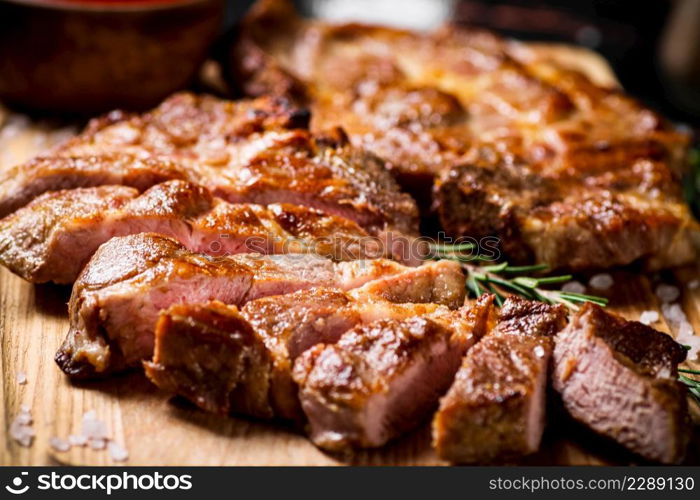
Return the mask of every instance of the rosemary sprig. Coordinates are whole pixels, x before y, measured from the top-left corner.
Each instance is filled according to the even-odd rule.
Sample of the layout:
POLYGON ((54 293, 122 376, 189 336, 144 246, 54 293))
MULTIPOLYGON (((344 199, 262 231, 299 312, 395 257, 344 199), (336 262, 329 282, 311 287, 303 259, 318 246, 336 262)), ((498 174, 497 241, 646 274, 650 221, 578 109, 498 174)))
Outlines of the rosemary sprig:
POLYGON ((580 304, 586 302, 592 302, 602 306, 607 305, 608 300, 602 297, 563 291, 544 287, 560 284, 572 280, 572 275, 546 276, 538 275, 548 270, 548 265, 540 264, 524 266, 510 266, 506 261, 497 264, 481 265, 473 264, 480 259, 472 255, 463 253, 474 249, 474 245, 469 243, 455 245, 441 244, 431 246, 431 259, 447 259, 459 262, 467 275, 466 286, 471 295, 477 297, 486 292, 494 294, 496 303, 501 306, 508 295, 517 295, 527 299, 536 300, 551 304, 562 304, 572 310, 577 310, 580 304))
MULTIPOLYGON (((679 381, 685 384, 694 402, 700 406, 700 381, 681 374, 679 377, 679 381)), ((695 375, 700 375, 700 371, 696 370, 680 369, 678 371, 682 373, 687 373, 695 375)))

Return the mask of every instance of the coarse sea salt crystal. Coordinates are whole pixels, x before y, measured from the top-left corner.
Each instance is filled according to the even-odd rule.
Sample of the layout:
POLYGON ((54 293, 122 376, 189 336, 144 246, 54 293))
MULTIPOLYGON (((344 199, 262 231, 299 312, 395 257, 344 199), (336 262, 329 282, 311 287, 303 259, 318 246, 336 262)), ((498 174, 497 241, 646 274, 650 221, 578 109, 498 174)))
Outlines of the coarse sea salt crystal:
POLYGON ((22 408, 10 424, 9 430, 9 434, 16 442, 22 446, 28 447, 31 446, 35 433, 31 426, 32 420, 31 414, 22 408))
POLYGON ((72 446, 85 446, 87 443, 88 439, 85 435, 81 435, 72 434, 68 436, 68 441, 71 445, 72 446))
POLYGON ((671 303, 678 299, 680 295, 680 290, 676 286, 665 284, 660 284, 656 287, 655 292, 656 296, 664 303, 671 303))
POLYGON ((88 439, 88 444, 91 449, 96 450, 101 450, 105 449, 107 442, 105 439, 101 438, 92 438, 88 439))
POLYGON ((639 322, 640 322, 646 325, 650 325, 654 323, 658 322, 660 317, 657 311, 648 310, 642 312, 639 318, 639 322))
POLYGON ((19 385, 25 385, 27 382, 27 376, 25 372, 20 370, 17 374, 16 378, 19 385))
POLYGON ((679 326, 677 335, 679 339, 684 338, 692 338, 694 335, 694 331, 692 326, 688 321, 684 321, 679 326))
POLYGON ((93 411, 88 413, 83 417, 82 426, 82 434, 89 439, 90 438, 99 439, 103 439, 107 437, 107 429, 104 423, 96 418, 96 413, 93 411))
POLYGON ((562 286, 562 291, 572 293, 582 294, 586 292, 586 288, 583 284, 578 281, 570 281, 562 286))
POLYGON ((112 459, 117 462, 122 462, 128 460, 128 452, 125 448, 114 442, 109 442, 108 446, 108 450, 112 459))
POLYGON ((534 349, 534 353, 537 357, 541 358, 545 356, 545 351, 543 347, 541 346, 536 346, 534 349))
POLYGON ((71 444, 67 441, 55 436, 50 438, 49 445, 56 451, 61 452, 65 452, 71 449, 71 444))
POLYGON ((589 287, 599 290, 606 290, 610 288, 615 283, 611 275, 606 273, 600 273, 602 274, 597 274, 591 277, 589 281, 589 287))
POLYGON ((687 318, 683 310, 679 304, 662 304, 662 312, 667 321, 669 321, 673 326, 677 326, 684 322, 688 322, 687 318))

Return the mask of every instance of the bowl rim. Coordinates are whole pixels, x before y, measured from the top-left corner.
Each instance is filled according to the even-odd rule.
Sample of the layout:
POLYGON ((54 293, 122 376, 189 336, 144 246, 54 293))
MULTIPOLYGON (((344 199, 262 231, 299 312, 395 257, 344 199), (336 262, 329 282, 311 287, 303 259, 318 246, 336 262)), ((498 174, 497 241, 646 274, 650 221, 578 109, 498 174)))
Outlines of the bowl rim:
POLYGON ((3 2, 15 4, 29 8, 33 8, 45 10, 55 10, 75 12, 91 12, 120 13, 154 11, 159 11, 175 9, 201 4, 212 3, 219 3, 223 0, 113 0, 109 1, 91 0, 0 0, 3 2))

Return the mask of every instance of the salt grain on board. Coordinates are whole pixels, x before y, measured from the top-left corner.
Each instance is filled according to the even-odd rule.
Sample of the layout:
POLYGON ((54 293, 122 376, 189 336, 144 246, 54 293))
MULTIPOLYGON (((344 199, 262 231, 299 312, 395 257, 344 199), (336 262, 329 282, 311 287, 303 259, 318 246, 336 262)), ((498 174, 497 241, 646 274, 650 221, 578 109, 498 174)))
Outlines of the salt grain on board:
POLYGON ((583 284, 578 281, 570 281, 562 286, 562 291, 572 293, 582 294, 586 292, 586 288, 583 284))
POLYGON ((82 435, 80 435, 72 434, 68 436, 68 441, 71 445, 72 446, 83 446, 87 445, 88 438, 86 436, 82 435))
POLYGON ((597 274, 591 277, 589 281, 589 286, 597 290, 606 290, 612 287, 614 283, 613 279, 611 275, 606 273, 600 273, 602 274, 597 274))
POLYGON ((88 444, 91 449, 96 450, 101 450, 105 449, 107 442, 104 438, 91 438, 89 439, 88 440, 88 444))
POLYGON ((13 420, 10 425, 9 434, 16 442, 22 446, 27 447, 31 446, 35 433, 31 425, 33 420, 28 407, 26 405, 22 405, 20 411, 13 420))
POLYGON ((20 370, 17 374, 16 378, 19 385, 25 385, 27 382, 27 376, 25 372, 20 370))
POLYGON ((680 290, 676 286, 665 284, 660 284, 656 287, 655 292, 656 296, 664 303, 671 303, 678 299, 680 295, 680 290))
POLYGON ((49 444, 55 451, 62 452, 70 451, 71 445, 69 442, 58 437, 53 436, 49 441, 49 444))
POLYGON ((112 459, 117 462, 122 462, 128 460, 128 454, 127 450, 118 444, 114 442, 109 442, 108 446, 108 450, 112 459))
POLYGON ((646 325, 650 325, 659 321, 660 317, 659 313, 656 311, 649 310, 647 311, 643 311, 640 316, 639 321, 640 322, 646 325))

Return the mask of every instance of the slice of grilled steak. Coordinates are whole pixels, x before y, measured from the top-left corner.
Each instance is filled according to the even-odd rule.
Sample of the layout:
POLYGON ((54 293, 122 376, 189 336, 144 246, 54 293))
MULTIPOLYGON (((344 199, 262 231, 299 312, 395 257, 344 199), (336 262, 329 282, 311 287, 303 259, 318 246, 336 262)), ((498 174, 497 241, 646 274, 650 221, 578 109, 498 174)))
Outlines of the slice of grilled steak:
POLYGON ((153 361, 144 363, 148 377, 161 388, 185 397, 207 411, 250 415, 262 418, 275 418, 301 422, 303 418, 295 384, 291 376, 293 361, 305 350, 320 342, 334 343, 344 332, 360 323, 386 317, 405 317, 416 312, 430 312, 441 307, 434 304, 392 304, 379 300, 358 301, 338 289, 315 288, 282 295, 262 298, 247 303, 242 309, 217 302, 202 304, 182 304, 173 306, 161 313, 156 329, 153 361), (256 373, 254 383, 247 377, 248 369, 256 373), (254 350, 252 357, 244 356, 250 345, 254 350), (246 325, 240 328, 236 322, 228 324, 227 317, 246 325), (188 356, 179 356, 179 352, 191 352, 188 356), (225 323, 231 328, 217 327, 225 323), (256 401, 255 405, 241 402, 256 401))
POLYGON ((488 319, 492 298, 487 296, 473 308, 467 306, 450 314, 431 313, 404 319, 385 319, 358 326, 348 331, 334 344, 319 344, 303 353, 295 362, 293 376, 299 387, 299 396, 303 410, 308 419, 310 437, 317 446, 333 452, 349 451, 355 448, 378 447, 421 424, 435 408, 441 395, 448 389, 460 364, 463 355, 483 333, 488 319))
POLYGON ((452 26, 425 33, 353 23, 336 25, 324 20, 300 18, 289 0, 259 0, 243 21, 229 53, 230 79, 249 95, 286 94, 310 105, 313 130, 341 124, 355 144, 382 157, 397 179, 429 210, 431 202, 449 236, 500 236, 512 260, 545 262, 552 266, 579 269, 623 265, 641 259, 653 267, 672 266, 695 259, 699 229, 681 195, 681 172, 685 170, 689 136, 614 87, 598 85, 563 61, 547 57, 546 51, 478 30, 452 26))
POLYGON ((549 362, 553 347, 553 337, 566 323, 566 309, 562 306, 554 306, 509 297, 501 309, 497 322, 491 331, 467 353, 450 389, 440 402, 440 407, 433 420, 433 442, 439 457, 457 463, 485 463, 512 459, 537 451, 545 425, 545 398, 549 362))
MULTIPOLYGON (((642 159, 630 162, 613 174, 603 167, 582 165, 574 171, 559 172, 556 178, 543 178, 534 167, 509 164, 507 160, 492 167, 477 159, 474 164, 455 166, 441 173, 435 184, 435 205, 445 231, 451 235, 467 234, 477 238, 489 235, 499 236, 503 251, 514 261, 546 262, 553 268, 585 269, 610 267, 642 260, 649 269, 678 265, 693 259, 700 234, 680 194, 680 184, 663 163, 642 159)), ((499 154, 494 151, 490 151, 488 161, 499 154)))
MULTIPOLYGON (((241 254, 229 256, 214 257, 192 252, 170 238, 150 233, 114 238, 102 245, 85 267, 74 285, 69 307, 71 326, 67 339, 57 355, 57 361, 65 372, 74 376, 92 376, 134 365, 153 353, 153 332, 159 311, 175 304, 187 302, 194 303, 216 300, 237 305, 265 296, 282 294, 313 287, 324 286, 348 290, 360 287, 375 279, 404 272, 434 275, 434 263, 416 268, 407 267, 390 260, 376 259, 337 263, 313 254, 282 255, 241 254)), ((459 266, 455 263, 449 269, 439 266, 446 272, 463 275, 459 266)), ((460 292, 445 294, 451 298, 460 292)))
POLYGON ((569 325, 557 335, 554 357, 553 386, 560 394, 565 407, 572 416, 598 433, 613 439, 632 451, 649 460, 666 463, 678 463, 683 459, 689 441, 690 431, 685 390, 678 380, 677 365, 685 359, 686 351, 669 336, 636 321, 627 321, 592 304, 586 304, 572 319, 569 325))
POLYGON ((190 180, 208 188, 217 196, 235 203, 289 203, 308 206, 351 219, 375 235, 389 230, 412 236, 417 230, 417 210, 412 199, 401 192, 378 158, 352 147, 341 130, 334 129, 325 134, 313 135, 308 131, 308 112, 291 106, 285 99, 264 98, 240 101, 230 101, 184 93, 172 96, 151 112, 141 115, 126 115, 115 112, 92 122, 83 133, 60 147, 50 155, 17 167, 0 178, 0 214, 4 215, 46 191, 107 184, 126 184, 142 189, 163 180, 163 175, 190 180), (164 175, 143 170, 147 167, 168 170, 164 175), (131 168, 133 158, 142 159, 131 168))
POLYGON ((144 232, 154 232, 175 238, 192 251, 212 255, 227 255, 246 252, 270 254, 291 253, 315 253, 336 260, 353 260, 371 257, 382 257, 385 246, 368 236, 367 232, 350 220, 326 214, 314 209, 288 204, 273 204, 266 207, 253 204, 231 204, 213 197, 206 189, 186 181, 175 180, 156 185, 140 195, 136 189, 122 186, 102 186, 45 193, 26 206, 0 221, 0 261, 13 272, 32 282, 72 283, 88 260, 100 245, 112 237, 144 232))
POLYGON ((305 420, 299 401, 297 384, 292 379, 293 361, 306 350, 319 343, 332 344, 351 328, 383 319, 401 319, 425 315, 450 326, 458 336, 468 343, 476 319, 435 303, 421 304, 393 303, 370 296, 345 293, 336 289, 315 288, 282 295, 261 298, 250 302, 240 309, 217 302, 205 304, 186 304, 176 305, 161 313, 156 330, 153 362, 145 362, 146 374, 155 384, 171 393, 182 395, 207 411, 251 415, 258 417, 283 419, 301 422, 305 420), (255 373, 254 379, 247 376, 250 370, 255 373))

